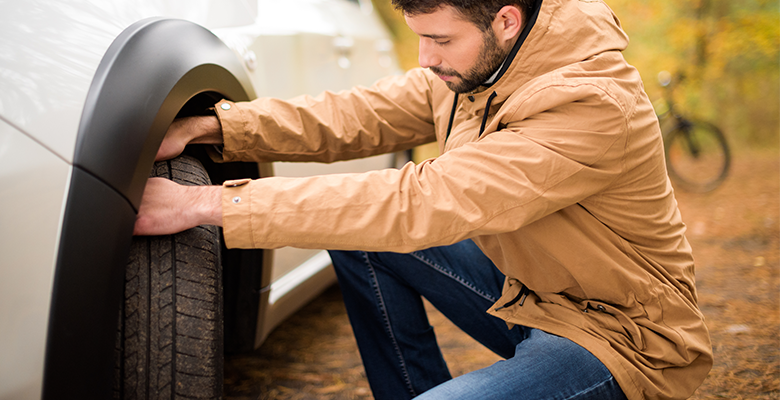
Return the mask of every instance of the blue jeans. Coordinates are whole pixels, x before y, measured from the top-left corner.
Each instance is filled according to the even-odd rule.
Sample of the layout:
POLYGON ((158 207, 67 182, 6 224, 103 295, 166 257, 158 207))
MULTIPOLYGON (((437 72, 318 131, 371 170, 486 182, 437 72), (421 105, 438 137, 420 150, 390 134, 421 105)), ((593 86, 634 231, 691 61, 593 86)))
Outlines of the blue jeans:
POLYGON ((616 381, 603 364, 588 351, 569 340, 535 329, 519 326, 508 329, 504 321, 490 315, 485 312, 500 296, 504 278, 502 274, 470 239, 450 246, 433 248, 407 254, 334 251, 330 252, 370 386, 376 399, 406 399, 418 396, 422 399, 592 399, 605 400, 625 398, 616 381), (486 347, 505 359, 485 368, 452 379, 428 320, 421 296, 425 298, 457 326, 486 347))

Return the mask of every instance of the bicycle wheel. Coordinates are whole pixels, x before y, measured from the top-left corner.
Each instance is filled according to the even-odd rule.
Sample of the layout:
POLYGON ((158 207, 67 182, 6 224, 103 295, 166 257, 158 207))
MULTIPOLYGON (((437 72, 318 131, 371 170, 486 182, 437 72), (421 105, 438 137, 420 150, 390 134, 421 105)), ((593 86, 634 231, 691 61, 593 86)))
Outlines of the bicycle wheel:
POLYGON ((665 136, 664 142, 666 154, 666 162, 669 175, 679 188, 693 192, 707 192, 712 190, 722 183, 728 173, 731 161, 729 148, 724 135, 720 129, 709 123, 683 120, 665 136))

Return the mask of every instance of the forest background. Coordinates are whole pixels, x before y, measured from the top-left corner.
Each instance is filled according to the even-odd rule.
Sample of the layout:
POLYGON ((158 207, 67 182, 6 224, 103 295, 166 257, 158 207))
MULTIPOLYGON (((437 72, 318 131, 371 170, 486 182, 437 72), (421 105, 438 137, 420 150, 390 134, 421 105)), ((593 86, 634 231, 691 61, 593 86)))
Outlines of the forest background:
MULTIPOLYGON (((606 0, 617 16, 630 39, 629 47, 624 53, 626 59, 640 71, 647 93, 656 104, 663 103, 664 91, 656 79, 660 71, 669 71, 675 78, 671 94, 677 110, 690 117, 714 123, 725 132, 732 148, 738 151, 780 149, 780 2, 773 0, 606 0)), ((418 66, 417 55, 418 38, 406 25, 401 14, 393 8, 389 0, 372 0, 394 36, 399 62, 404 70, 418 66)), ((436 149, 424 148, 420 151, 425 154, 436 149)))

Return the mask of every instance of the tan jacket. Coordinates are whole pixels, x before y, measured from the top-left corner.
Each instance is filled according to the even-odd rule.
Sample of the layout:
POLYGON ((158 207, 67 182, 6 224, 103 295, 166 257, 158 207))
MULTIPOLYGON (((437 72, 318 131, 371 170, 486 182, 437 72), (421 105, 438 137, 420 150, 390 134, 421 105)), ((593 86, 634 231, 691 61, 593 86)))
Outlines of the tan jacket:
POLYGON ((492 87, 458 98, 449 136, 446 140, 455 95, 434 74, 420 69, 382 80, 372 87, 283 101, 268 98, 217 109, 224 131, 224 160, 336 161, 398 151, 437 139, 442 156, 414 165, 366 173, 302 178, 271 178, 230 183, 223 190, 225 238, 229 247, 286 247, 408 252, 472 238, 507 277, 503 296, 488 312, 513 324, 522 324, 568 338, 588 349, 609 368, 630 400, 688 398, 711 370, 712 350, 704 318, 697 306, 693 257, 665 168, 660 128, 637 71, 625 62, 621 53, 628 41, 615 16, 603 2, 594 0, 544 0, 535 24, 508 69, 492 87), (492 97, 483 135, 478 136, 488 98, 492 97))

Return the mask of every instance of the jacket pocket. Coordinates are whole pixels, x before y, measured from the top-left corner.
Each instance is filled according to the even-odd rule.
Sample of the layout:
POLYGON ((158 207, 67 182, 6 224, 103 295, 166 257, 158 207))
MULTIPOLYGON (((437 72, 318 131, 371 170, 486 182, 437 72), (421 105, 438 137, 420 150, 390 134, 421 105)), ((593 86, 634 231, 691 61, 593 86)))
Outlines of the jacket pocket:
POLYGON ((629 340, 639 350, 644 350, 646 347, 645 339, 639 326, 628 316, 618 308, 607 303, 594 300, 586 300, 581 303, 583 313, 587 314, 588 319, 600 327, 623 337, 629 340))

